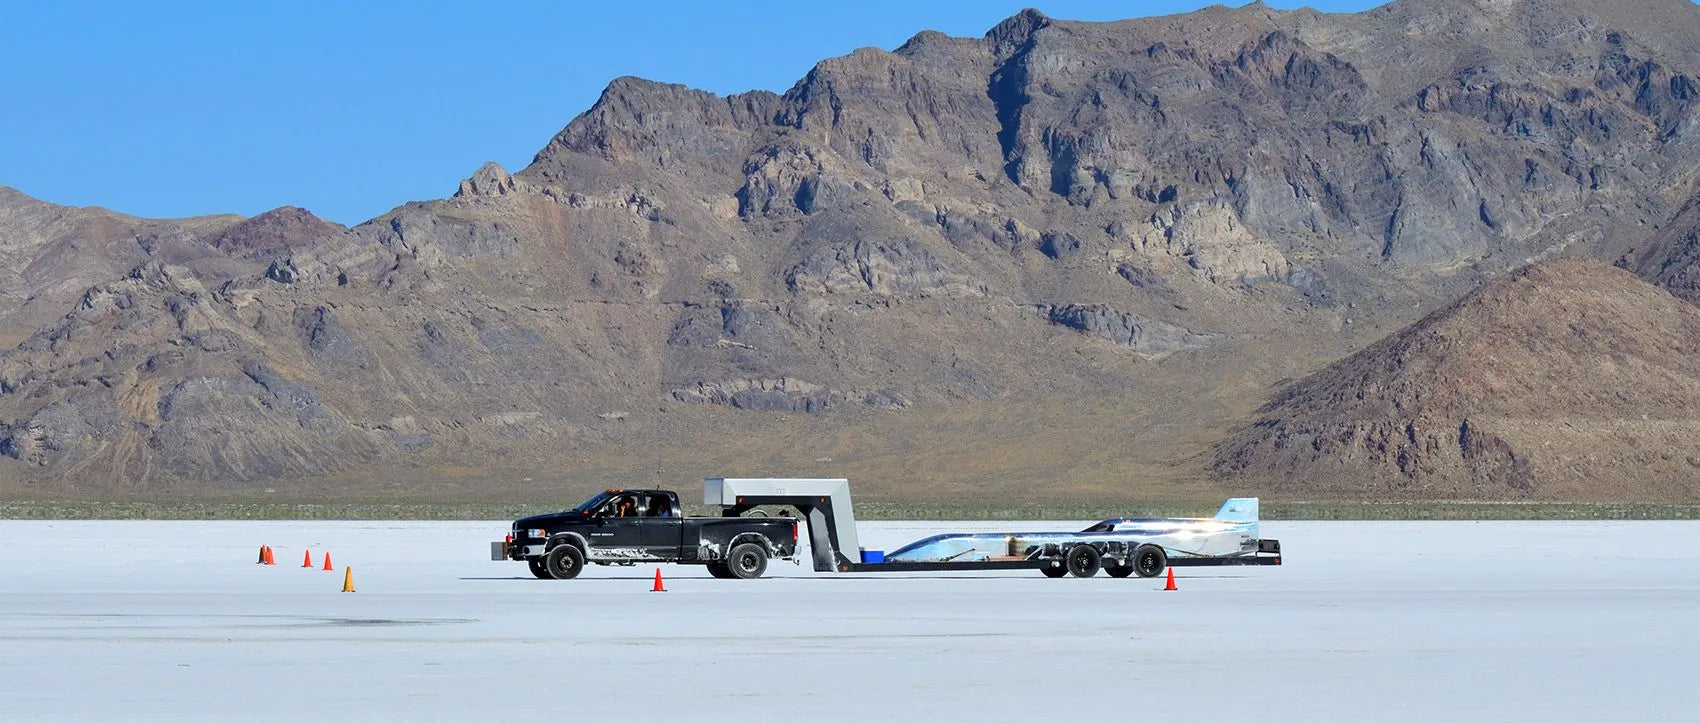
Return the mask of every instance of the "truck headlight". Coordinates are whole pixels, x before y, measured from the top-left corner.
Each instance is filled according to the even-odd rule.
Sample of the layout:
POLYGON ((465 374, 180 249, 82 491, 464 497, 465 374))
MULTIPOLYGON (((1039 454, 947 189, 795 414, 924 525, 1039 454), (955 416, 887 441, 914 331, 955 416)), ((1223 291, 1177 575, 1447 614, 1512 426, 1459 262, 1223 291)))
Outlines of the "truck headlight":
POLYGON ((544 539, 548 537, 547 531, 543 529, 531 529, 526 531, 526 536, 530 538, 539 539, 544 539))

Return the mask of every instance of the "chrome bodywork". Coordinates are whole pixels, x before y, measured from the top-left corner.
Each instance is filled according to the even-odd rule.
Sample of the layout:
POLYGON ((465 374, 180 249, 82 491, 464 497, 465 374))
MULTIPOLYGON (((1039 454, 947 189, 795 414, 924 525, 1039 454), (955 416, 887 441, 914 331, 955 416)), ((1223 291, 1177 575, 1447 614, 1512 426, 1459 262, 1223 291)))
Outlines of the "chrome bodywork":
POLYGON ((1125 553, 1147 543, 1161 546, 1169 558, 1253 555, 1258 552, 1257 498, 1235 498, 1226 502, 1214 518, 1110 518, 1077 532, 1061 531, 961 534, 944 534, 923 539, 886 554, 885 559, 891 562, 943 562, 1024 559, 1068 549, 1074 545, 1089 544, 1102 551, 1109 550, 1125 553))

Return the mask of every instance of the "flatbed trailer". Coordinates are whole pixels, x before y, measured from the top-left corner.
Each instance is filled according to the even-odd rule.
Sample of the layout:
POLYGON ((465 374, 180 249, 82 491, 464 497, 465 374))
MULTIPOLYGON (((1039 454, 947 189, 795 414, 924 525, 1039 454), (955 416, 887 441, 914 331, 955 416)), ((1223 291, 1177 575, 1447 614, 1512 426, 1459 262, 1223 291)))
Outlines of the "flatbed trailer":
POLYGON ((1134 549, 1075 551, 1086 545, 1040 545, 1025 556, 953 561, 908 561, 866 562, 849 557, 844 551, 861 554, 849 484, 847 479, 753 478, 707 478, 704 487, 704 504, 719 507, 723 516, 740 516, 760 506, 783 506, 795 508, 807 523, 813 566, 817 572, 856 573, 891 572, 957 572, 1037 569, 1052 578, 1071 573, 1081 576, 1093 575, 1103 559, 1115 560, 1141 576, 1152 576, 1166 567, 1241 566, 1282 565, 1279 540, 1256 539, 1254 552, 1246 554, 1201 556, 1157 554, 1154 566, 1135 559, 1150 544, 1134 549), (1078 557, 1091 557, 1090 571, 1077 567, 1078 557))
MULTIPOLYGON (((871 563, 849 562, 843 563, 838 572, 911 572, 1012 570, 1039 569, 1063 566, 1062 559, 1020 559, 1016 560, 972 560, 956 562, 893 562, 871 563)), ((1249 556, 1217 557, 1198 557, 1172 556, 1167 559, 1167 567, 1275 566, 1283 564, 1277 549, 1273 554, 1265 553, 1249 556)))

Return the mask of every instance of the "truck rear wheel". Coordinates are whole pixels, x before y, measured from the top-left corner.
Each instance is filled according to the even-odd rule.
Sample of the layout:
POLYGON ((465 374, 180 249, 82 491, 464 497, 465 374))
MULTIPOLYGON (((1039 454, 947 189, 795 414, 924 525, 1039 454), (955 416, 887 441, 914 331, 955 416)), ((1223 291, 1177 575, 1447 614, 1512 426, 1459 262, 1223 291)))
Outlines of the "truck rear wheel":
POLYGON ((548 552, 544 559, 547 572, 555 579, 563 580, 575 578, 583 570, 584 562, 583 552, 573 544, 568 543, 559 545, 548 552))
POLYGON ((1068 573, 1067 567, 1062 565, 1048 565, 1040 569, 1042 574, 1049 578, 1060 578, 1064 576, 1068 573))
POLYGON ((767 556, 766 551, 761 545, 747 542, 734 546, 729 552, 726 563, 732 575, 740 579, 750 579, 759 578, 765 571, 767 564, 767 556))
POLYGON ((1104 567, 1104 571, 1113 578, 1124 578, 1128 577, 1134 573, 1134 569, 1130 563, 1125 565, 1109 565, 1104 567))
POLYGON ((1101 567, 1101 557, 1097 550, 1089 545, 1081 544, 1073 547, 1069 552, 1066 558, 1068 572, 1077 577, 1085 578, 1094 576, 1101 567))
POLYGON ((724 562, 710 562, 705 565, 711 577, 722 579, 732 579, 734 575, 724 562))
POLYGON ((1151 544, 1144 544, 1135 549, 1132 561, 1135 573, 1141 577, 1154 577, 1162 573, 1167 567, 1166 554, 1161 547, 1151 544))
POLYGON ((543 558, 528 558, 527 563, 531 573, 537 578, 542 579, 554 579, 552 574, 548 570, 543 558))

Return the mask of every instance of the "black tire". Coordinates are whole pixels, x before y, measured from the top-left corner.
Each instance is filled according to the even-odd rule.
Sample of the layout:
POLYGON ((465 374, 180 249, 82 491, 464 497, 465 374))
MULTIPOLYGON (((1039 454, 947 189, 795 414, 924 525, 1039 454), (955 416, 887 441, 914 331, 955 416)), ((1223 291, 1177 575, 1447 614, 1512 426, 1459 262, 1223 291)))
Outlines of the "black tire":
POLYGON ((1161 547, 1150 544, 1144 544, 1135 549, 1131 563, 1135 573, 1140 577, 1148 578, 1160 575, 1167 567, 1167 561, 1166 554, 1161 547))
POLYGON ((1128 577, 1134 573, 1134 568, 1130 565, 1112 565, 1104 567, 1104 571, 1113 578, 1124 578, 1128 577))
POLYGON ((538 579, 554 579, 553 575, 549 572, 543 558, 528 558, 527 563, 531 573, 538 579))
POLYGON ((705 566, 712 577, 720 579, 732 579, 734 575, 724 562, 710 562, 705 566))
POLYGON ((766 550, 759 544, 747 542, 733 546, 729 552, 725 563, 732 576, 739 579, 753 579, 761 577, 764 573, 768 562, 766 550))
POLYGON ((575 578, 582 572, 585 562, 583 552, 575 545, 568 543, 564 543, 550 550, 544 557, 546 570, 554 579, 563 580, 575 578))
POLYGON ((1068 572, 1076 577, 1087 578, 1094 576, 1101 568, 1101 555, 1093 546, 1081 544, 1071 548, 1065 560, 1068 572))
POLYGON ((1068 573, 1067 567, 1062 565, 1048 565, 1040 569, 1042 574, 1049 578, 1060 578, 1064 576, 1068 573))

